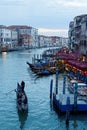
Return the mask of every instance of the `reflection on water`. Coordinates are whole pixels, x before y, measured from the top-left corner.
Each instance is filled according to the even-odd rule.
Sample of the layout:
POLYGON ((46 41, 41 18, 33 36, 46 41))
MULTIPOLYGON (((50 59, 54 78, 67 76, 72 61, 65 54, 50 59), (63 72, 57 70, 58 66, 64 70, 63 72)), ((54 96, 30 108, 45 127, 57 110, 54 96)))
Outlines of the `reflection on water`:
POLYGON ((63 123, 65 126, 65 130, 86 130, 85 125, 87 125, 87 120, 86 122, 87 116, 84 114, 74 114, 76 115, 71 114, 70 117, 69 121, 69 125, 66 125, 65 120, 66 122, 65 118, 66 120, 66 114, 65 114, 61 116, 62 115, 57 113, 57 111, 53 108, 56 113, 57 114, 58 114, 58 120, 60 123, 61 128, 63 123), (83 127, 82 124, 80 123, 84 122, 84 123, 83 127))
POLYGON ((18 114, 20 123, 20 129, 22 130, 23 129, 28 116, 28 111, 23 113, 24 112, 19 112, 18 110, 18 114))
POLYGON ((7 52, 2 52, 2 56, 6 56, 7 52))
MULTIPOLYGON (((52 102, 50 102, 50 82, 52 78, 54 82, 53 83, 55 87, 55 75, 52 75, 39 77, 33 73, 29 67, 27 66, 26 61, 30 61, 31 63, 33 54, 40 54, 41 52, 43 50, 39 49, 40 50, 34 49, 36 50, 32 50, 32 53, 28 53, 26 49, 26 51, 10 52, 12 53, 7 52, 6 56, 4 52, 4 56, 0 55, 0 100, 0 130, 86 130, 87 128, 87 114, 83 115, 76 115, 74 116, 70 115, 70 118, 69 127, 66 127, 65 120, 66 115, 62 116, 60 116, 53 110, 55 110, 52 104, 52 102), (15 93, 13 92, 8 94, 8 96, 5 96, 7 92, 8 92, 15 89, 15 84, 20 81, 24 80, 26 84, 25 90, 27 95, 29 99, 29 113, 24 114, 22 113, 17 112, 15 100, 15 93)), ((63 83, 62 76, 59 75, 59 86, 61 87, 63 83)))

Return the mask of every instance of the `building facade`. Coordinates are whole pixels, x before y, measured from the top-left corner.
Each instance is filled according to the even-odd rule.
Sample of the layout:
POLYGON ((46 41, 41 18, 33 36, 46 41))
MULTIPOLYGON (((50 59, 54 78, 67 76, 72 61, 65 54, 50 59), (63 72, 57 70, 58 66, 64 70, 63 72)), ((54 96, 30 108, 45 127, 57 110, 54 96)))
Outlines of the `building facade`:
POLYGON ((67 44, 67 40, 66 39, 68 38, 65 38, 57 36, 50 36, 38 35, 38 29, 28 26, 24 25, 12 25, 7 27, 7 26, 0 25, 0 47, 3 48, 1 47, 5 48, 3 47, 7 48, 6 47, 9 49, 14 49, 19 48, 19 49, 23 47, 24 48, 28 48, 32 47, 30 48, 43 47, 55 47, 53 46, 61 47, 65 46, 67 44))
POLYGON ((61 37, 55 36, 49 36, 39 35, 38 38, 38 46, 41 47, 52 47, 56 46, 57 47, 63 47, 68 46, 68 38, 61 37))
POLYGON ((38 30, 35 28, 29 26, 23 25, 11 25, 13 26, 9 26, 9 29, 17 31, 18 35, 18 45, 21 46, 29 47, 30 46, 34 47, 37 46, 38 42, 38 30))
POLYGON ((74 50, 77 51, 82 54, 87 55, 87 14, 83 14, 85 15, 76 16, 73 21, 70 22, 69 26, 69 30, 68 34, 69 38, 69 47, 74 50))
POLYGON ((0 47, 4 49, 5 48, 10 48, 12 46, 11 39, 11 30, 9 30, 6 26, 0 25, 0 47))
POLYGON ((11 48, 16 48, 18 45, 18 35, 17 31, 11 30, 11 48))

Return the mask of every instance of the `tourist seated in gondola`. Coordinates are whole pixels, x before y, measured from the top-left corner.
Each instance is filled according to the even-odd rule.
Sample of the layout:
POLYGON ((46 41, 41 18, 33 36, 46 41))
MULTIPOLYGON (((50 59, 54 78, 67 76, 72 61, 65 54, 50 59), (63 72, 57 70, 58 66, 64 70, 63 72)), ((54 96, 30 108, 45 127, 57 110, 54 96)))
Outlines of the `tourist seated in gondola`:
POLYGON ((22 95, 21 99, 22 103, 26 104, 27 102, 27 98, 25 94, 23 92, 22 95))
POLYGON ((22 92, 19 98, 19 95, 17 101, 19 105, 23 104, 27 104, 27 98, 25 94, 23 93, 22 92))
POLYGON ((21 96, 17 98, 17 101, 20 106, 22 102, 21 97, 21 96))

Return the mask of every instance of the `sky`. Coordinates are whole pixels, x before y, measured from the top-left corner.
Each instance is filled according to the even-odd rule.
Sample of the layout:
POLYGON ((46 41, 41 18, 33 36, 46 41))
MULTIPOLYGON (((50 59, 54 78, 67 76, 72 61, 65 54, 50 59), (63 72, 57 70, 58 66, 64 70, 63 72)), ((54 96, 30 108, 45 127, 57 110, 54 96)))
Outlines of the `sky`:
POLYGON ((84 14, 87 14, 87 0, 0 0, 0 25, 4 25, 8 26, 11 25, 27 25, 38 29, 38 33, 41 35, 53 36, 57 36, 68 37, 68 32, 70 20, 71 22, 76 16, 84 14))

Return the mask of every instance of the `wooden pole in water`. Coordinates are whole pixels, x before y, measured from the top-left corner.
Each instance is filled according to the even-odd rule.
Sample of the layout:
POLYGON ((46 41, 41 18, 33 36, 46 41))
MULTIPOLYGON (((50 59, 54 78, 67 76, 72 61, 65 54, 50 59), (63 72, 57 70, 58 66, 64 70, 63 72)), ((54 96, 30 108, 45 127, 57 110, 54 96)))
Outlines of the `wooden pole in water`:
POLYGON ((56 69, 56 94, 58 94, 58 69, 56 69))
POLYGON ((37 59, 39 59, 39 54, 37 54, 37 59))
POLYGON ((42 59, 42 55, 40 53, 40 59, 42 59))
POLYGON ((34 64, 34 57, 32 57, 32 64, 34 64))
POLYGON ((52 95, 53 83, 53 78, 50 83, 50 99, 52 99, 52 95))
POLYGON ((36 57, 34 53, 34 55, 34 63, 35 65, 35 61, 36 57))
POLYGON ((65 94, 65 90, 66 84, 66 75, 64 75, 63 80, 63 94, 65 94))
POLYGON ((69 123, 70 113, 70 97, 67 97, 66 104, 66 124, 68 127, 69 123))
POLYGON ((77 107, 77 95, 78 83, 75 83, 74 92, 74 110, 76 113, 77 107))

